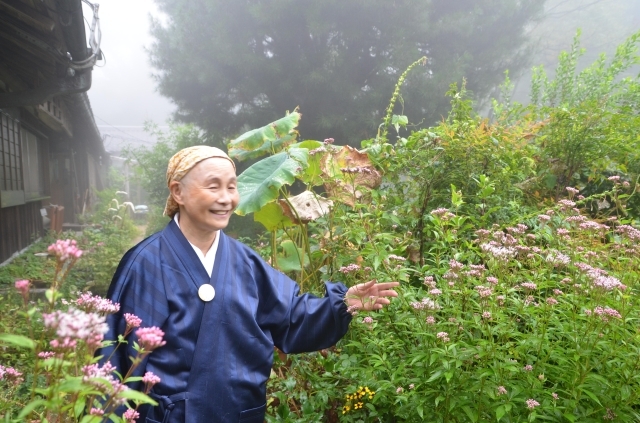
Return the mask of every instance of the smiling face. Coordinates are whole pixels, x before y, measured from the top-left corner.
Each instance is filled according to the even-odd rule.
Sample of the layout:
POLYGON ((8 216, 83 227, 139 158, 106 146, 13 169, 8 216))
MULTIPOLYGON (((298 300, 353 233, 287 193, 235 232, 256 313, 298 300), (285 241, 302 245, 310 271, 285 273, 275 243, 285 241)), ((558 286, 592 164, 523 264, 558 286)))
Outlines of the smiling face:
POLYGON ((180 225, 204 232, 209 233, 226 227, 233 212, 239 201, 239 194, 237 190, 237 181, 234 167, 229 160, 221 158, 210 158, 202 161, 190 170, 181 181, 172 181, 169 187, 171 194, 180 207, 180 225))

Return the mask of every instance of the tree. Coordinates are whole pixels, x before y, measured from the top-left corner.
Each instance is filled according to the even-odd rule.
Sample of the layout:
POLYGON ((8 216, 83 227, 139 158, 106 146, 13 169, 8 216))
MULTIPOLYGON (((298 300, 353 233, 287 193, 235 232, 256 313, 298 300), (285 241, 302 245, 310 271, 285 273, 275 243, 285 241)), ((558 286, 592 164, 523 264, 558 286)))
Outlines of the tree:
POLYGON ((220 137, 234 136, 245 128, 262 126, 298 106, 303 114, 300 129, 305 138, 318 139, 332 137, 341 142, 353 143, 375 135, 397 78, 408 65, 423 56, 428 56, 427 66, 410 76, 402 91, 404 112, 412 122, 431 124, 445 115, 449 105, 445 93, 450 83, 466 78, 468 88, 480 99, 502 80, 505 68, 517 73, 526 62, 524 27, 542 11, 544 0, 327 0, 321 1, 299 0, 156 0, 168 19, 164 22, 155 19, 151 31, 156 40, 150 50, 152 63, 158 70, 159 91, 178 105, 177 120, 196 124, 212 135, 220 137))

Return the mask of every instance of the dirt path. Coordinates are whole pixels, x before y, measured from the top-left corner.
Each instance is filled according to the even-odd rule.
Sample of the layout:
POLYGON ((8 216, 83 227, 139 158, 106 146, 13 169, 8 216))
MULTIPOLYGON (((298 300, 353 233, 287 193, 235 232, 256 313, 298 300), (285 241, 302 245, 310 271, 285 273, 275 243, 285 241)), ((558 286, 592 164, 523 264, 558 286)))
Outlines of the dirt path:
POLYGON ((132 242, 132 246, 136 245, 144 239, 147 227, 147 224, 144 224, 140 225, 136 225, 136 229, 138 230, 138 234, 134 239, 132 242))

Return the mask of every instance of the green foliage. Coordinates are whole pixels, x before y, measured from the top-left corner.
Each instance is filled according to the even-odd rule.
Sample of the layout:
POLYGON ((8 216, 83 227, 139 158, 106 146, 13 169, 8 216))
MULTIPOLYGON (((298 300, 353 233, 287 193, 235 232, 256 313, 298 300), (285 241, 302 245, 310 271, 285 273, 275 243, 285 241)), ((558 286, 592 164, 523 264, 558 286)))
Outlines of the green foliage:
MULTIPOLYGON (((48 249, 50 258, 47 262, 53 273, 44 299, 38 296, 32 281, 20 280, 15 282, 15 294, 2 303, 4 311, 13 311, 9 318, 0 320, 0 388, 0 418, 6 422, 38 421, 43 422, 97 422, 106 419, 117 423, 131 420, 115 415, 115 409, 127 402, 128 407, 136 407, 141 404, 158 404, 147 395, 151 385, 146 385, 145 393, 123 388, 121 384, 135 381, 129 374, 119 376, 107 368, 100 368, 96 363, 96 351, 101 345, 106 326, 105 315, 116 311, 118 306, 102 298, 85 293, 78 299, 76 294, 64 294, 75 290, 73 286, 67 287, 71 271, 82 257, 90 256, 94 251, 78 249, 81 244, 68 240, 57 240, 48 249), (101 414, 95 414, 95 410, 101 410, 101 414)), ((138 354, 131 358, 133 368, 137 367, 156 346, 149 344, 137 348, 138 354)), ((124 337, 136 327, 128 325, 124 337)))
MULTIPOLYGON (((271 231, 271 249, 259 246, 275 265, 296 255, 309 267, 289 268, 305 290, 318 291, 318 280, 343 281, 347 286, 373 279, 402 281, 400 296, 385 310, 355 317, 349 333, 338 345, 315 354, 277 359, 269 385, 268 422, 356 422, 569 421, 592 422, 606 420, 634 421, 639 418, 638 337, 635 325, 640 313, 636 300, 640 267, 639 230, 631 225, 636 196, 633 181, 638 175, 633 164, 638 132, 637 93, 633 80, 616 80, 617 70, 634 61, 633 38, 611 65, 576 76, 571 53, 564 56, 555 82, 540 83, 543 103, 525 107, 507 102, 496 103, 497 116, 492 123, 474 113, 465 85, 450 87, 451 112, 439 125, 414 132, 390 145, 383 137, 363 142, 371 167, 361 166, 362 152, 350 151, 347 160, 338 146, 311 144, 306 169, 302 165, 298 179, 306 182, 308 191, 323 183, 325 200, 334 201, 327 214, 307 222, 292 223, 282 202, 268 201, 268 218, 259 218, 271 231), (580 189, 562 186, 554 162, 578 163, 578 176, 569 175, 580 189), (362 177, 373 170, 385 172, 381 186, 366 189, 362 177), (561 142, 583 142, 587 151, 570 152, 561 142), (589 82, 592 91, 581 86, 589 82)), ((383 125, 409 126, 401 116, 390 114, 383 125)), ((280 193, 280 200, 292 198, 287 191, 280 193)))
POLYGON ((157 68, 160 92, 174 101, 180 107, 175 116, 184 122, 195 123, 208 132, 223 137, 232 137, 244 130, 261 126, 280 117, 284 111, 299 106, 306 117, 301 123, 301 131, 310 139, 325 139, 328 134, 340 142, 355 145, 361 139, 373 137, 387 107, 389 95, 402 71, 419 57, 428 56, 427 65, 419 72, 414 72, 402 90, 403 113, 411 120, 431 125, 445 115, 448 105, 442 94, 451 81, 468 77, 470 89, 481 99, 496 85, 505 69, 509 68, 515 73, 526 65, 528 53, 524 28, 539 16, 545 2, 536 0, 480 0, 438 1, 404 0, 399 2, 346 0, 317 2, 282 0, 261 3, 232 0, 208 0, 204 2, 161 0, 157 4, 168 20, 155 20, 152 31, 156 41, 151 50, 152 64, 157 68))
POLYGON ((592 65, 581 71, 577 71, 578 60, 584 52, 579 46, 579 32, 570 50, 561 54, 554 79, 550 80, 542 67, 536 68, 532 79, 531 105, 524 107, 517 105, 497 105, 497 110, 513 122, 520 120, 534 120, 539 122, 540 129, 532 141, 538 166, 536 178, 531 183, 542 197, 559 198, 566 186, 577 186, 586 192, 596 192, 609 175, 616 174, 629 178, 640 169, 639 165, 637 129, 639 122, 640 81, 637 77, 623 76, 640 63, 638 51, 640 33, 631 36, 620 46, 610 61, 603 55, 592 65))

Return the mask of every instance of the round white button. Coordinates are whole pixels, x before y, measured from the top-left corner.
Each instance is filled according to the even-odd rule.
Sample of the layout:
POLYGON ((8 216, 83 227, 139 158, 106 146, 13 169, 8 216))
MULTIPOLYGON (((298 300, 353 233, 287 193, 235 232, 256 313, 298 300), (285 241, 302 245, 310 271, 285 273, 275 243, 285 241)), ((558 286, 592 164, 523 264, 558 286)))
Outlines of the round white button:
POLYGON ((212 300, 215 296, 215 290, 213 286, 209 284, 204 284, 202 285, 201 285, 198 291, 199 296, 203 301, 208 302, 212 300))

